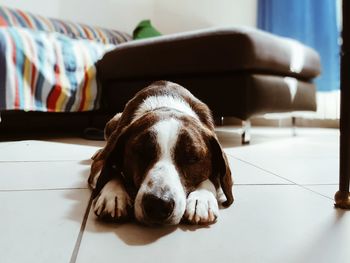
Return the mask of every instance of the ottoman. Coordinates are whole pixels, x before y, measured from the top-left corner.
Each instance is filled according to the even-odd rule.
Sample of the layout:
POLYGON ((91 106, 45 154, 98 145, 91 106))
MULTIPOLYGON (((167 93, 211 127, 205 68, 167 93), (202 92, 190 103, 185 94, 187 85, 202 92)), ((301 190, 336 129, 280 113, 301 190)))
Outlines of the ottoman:
MULTIPOLYGON (((256 29, 245 27, 230 27, 228 28, 213 28, 127 42, 118 46, 113 50, 105 54, 103 58, 97 63, 97 76, 101 89, 101 99, 104 109, 111 113, 122 111, 125 104, 138 91, 155 80, 169 80, 181 84, 209 106, 216 117, 234 116, 244 121, 249 125, 249 119, 253 116, 269 113, 300 111, 316 111, 316 91, 313 79, 320 74, 320 58, 316 51, 294 40, 281 37, 256 29)), ((249 137, 243 136, 243 141, 247 142, 249 137)))

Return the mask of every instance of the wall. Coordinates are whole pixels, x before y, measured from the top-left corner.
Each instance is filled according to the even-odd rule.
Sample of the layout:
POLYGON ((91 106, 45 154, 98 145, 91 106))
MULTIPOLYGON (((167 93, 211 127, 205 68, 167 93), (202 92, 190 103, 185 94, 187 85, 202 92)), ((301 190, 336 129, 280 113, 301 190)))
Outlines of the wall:
POLYGON ((56 18, 67 19, 71 21, 84 23, 122 30, 130 33, 139 21, 146 18, 152 18, 153 14, 153 4, 154 0, 71 0, 0 0, 0 4, 5 6, 18 8, 38 14, 56 18))
POLYGON ((10 7, 14 7, 33 12, 42 15, 95 25, 122 30, 131 33, 134 28, 139 21, 147 18, 151 19, 154 25, 164 34, 215 26, 244 25, 255 26, 256 22, 256 0, 156 0, 52 0, 0 0, 0 4, 10 7))
POLYGON ((216 26, 235 26, 239 25, 256 26, 257 0, 175 0, 155 0, 154 9, 154 24, 162 33, 171 33, 216 26))

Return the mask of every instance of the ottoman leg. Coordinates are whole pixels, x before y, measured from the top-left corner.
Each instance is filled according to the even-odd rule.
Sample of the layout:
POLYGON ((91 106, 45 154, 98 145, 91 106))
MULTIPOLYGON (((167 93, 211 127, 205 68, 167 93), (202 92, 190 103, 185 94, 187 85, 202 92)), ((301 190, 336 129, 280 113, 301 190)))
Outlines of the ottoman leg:
POLYGON ((243 120, 242 123, 242 128, 243 130, 241 136, 241 142, 243 145, 248 144, 250 143, 251 135, 251 124, 250 120, 243 120))
POLYGON ((297 136, 296 127, 297 129, 296 124, 296 117, 294 116, 292 116, 292 135, 293 137, 297 136))

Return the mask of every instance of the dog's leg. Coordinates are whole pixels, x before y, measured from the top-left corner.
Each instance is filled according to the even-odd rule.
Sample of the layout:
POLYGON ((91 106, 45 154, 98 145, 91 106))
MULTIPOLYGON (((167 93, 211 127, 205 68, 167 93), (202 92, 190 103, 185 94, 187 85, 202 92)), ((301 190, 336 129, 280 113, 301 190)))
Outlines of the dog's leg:
POLYGON ((192 224, 209 224, 215 222, 217 217, 219 213, 218 202, 216 196, 216 190, 214 184, 210 180, 206 180, 200 184, 197 189, 189 194, 187 198, 186 209, 184 216, 184 220, 192 224))
POLYGON ((114 178, 108 182, 102 189, 98 196, 94 199, 93 203, 94 209, 95 214, 100 218, 107 219, 115 221, 119 221, 128 217, 131 211, 132 203, 130 198, 122 182, 118 178, 114 178))
POLYGON ((98 159, 94 159, 91 166, 90 170, 90 174, 88 180, 89 186, 90 184, 91 189, 95 189, 98 179, 100 176, 101 171, 104 164, 104 160, 103 159, 99 160, 98 159))

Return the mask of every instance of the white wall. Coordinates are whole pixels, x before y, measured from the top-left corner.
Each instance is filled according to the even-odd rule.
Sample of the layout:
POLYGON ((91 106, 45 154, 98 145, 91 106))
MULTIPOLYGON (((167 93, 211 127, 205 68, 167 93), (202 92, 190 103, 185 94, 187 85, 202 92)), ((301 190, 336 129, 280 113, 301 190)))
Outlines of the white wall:
POLYGON ((216 26, 235 26, 239 25, 256 26, 257 0, 178 0, 155 0, 154 11, 154 25, 163 33, 171 33, 216 26))
POLYGON ((0 0, 0 4, 9 7, 19 8, 33 13, 56 18, 67 19, 71 21, 86 23, 92 25, 96 25, 104 27, 116 29, 131 33, 139 21, 146 18, 152 18, 153 14, 153 4, 154 0, 74 0, 0 0))
POLYGON ((111 28, 117 29, 131 33, 139 21, 143 19, 151 19, 154 25, 164 34, 184 31, 215 26, 244 25, 255 26, 256 22, 256 6, 257 0, 150 0, 0 0, 0 4, 10 7, 15 7, 20 9, 47 16, 111 28))

